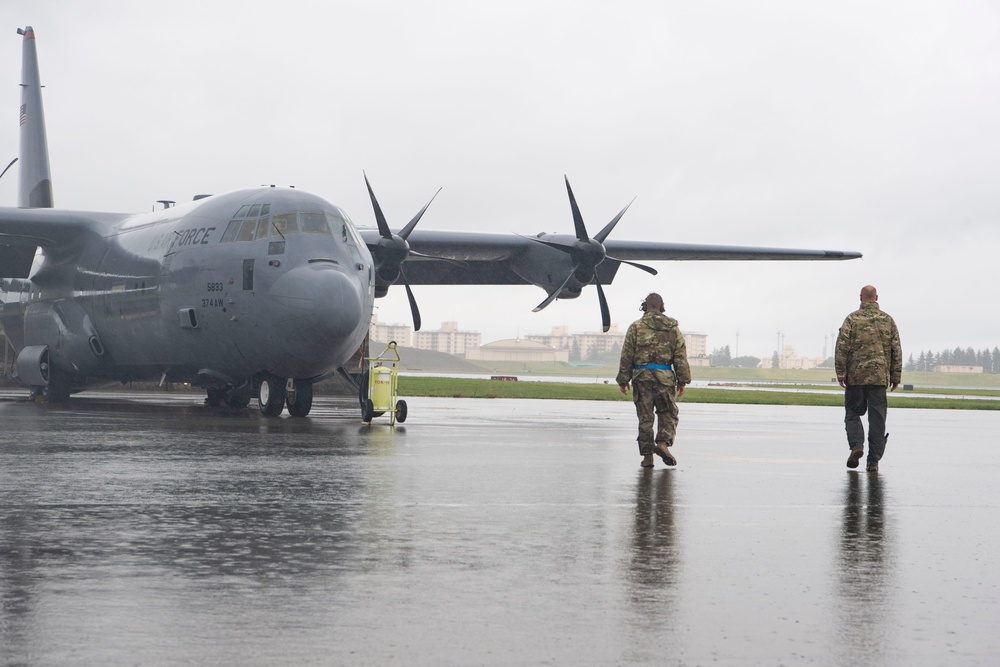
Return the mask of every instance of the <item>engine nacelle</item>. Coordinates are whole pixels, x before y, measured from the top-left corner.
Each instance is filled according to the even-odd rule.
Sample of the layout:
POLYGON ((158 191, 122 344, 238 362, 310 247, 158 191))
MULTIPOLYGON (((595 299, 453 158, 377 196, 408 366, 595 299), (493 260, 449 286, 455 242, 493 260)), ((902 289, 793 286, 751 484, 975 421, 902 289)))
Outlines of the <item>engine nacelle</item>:
POLYGON ((18 381, 27 386, 36 387, 45 387, 49 385, 51 368, 48 345, 36 345, 23 348, 17 356, 15 363, 15 370, 18 381))
POLYGON ((48 367, 71 376, 84 376, 96 370, 106 361, 105 350, 89 315, 81 305, 72 300, 30 304, 26 310, 24 318, 25 348, 23 352, 36 347, 48 347, 48 367))

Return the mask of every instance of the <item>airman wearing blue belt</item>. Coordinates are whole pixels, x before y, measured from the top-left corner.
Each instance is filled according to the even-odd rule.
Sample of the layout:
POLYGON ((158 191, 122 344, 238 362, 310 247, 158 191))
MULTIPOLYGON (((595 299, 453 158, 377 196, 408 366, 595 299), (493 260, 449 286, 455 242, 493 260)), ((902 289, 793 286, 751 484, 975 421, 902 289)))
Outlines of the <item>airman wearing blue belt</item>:
POLYGON ((616 381, 623 393, 627 393, 631 382, 639 425, 638 444, 643 467, 653 467, 653 453, 660 456, 666 465, 672 466, 678 463, 669 448, 674 442, 678 418, 677 396, 683 395, 685 386, 692 380, 687 358, 685 342, 676 320, 665 316, 662 296, 651 292, 640 306, 645 315, 629 326, 623 345, 619 370, 616 381), (657 422, 655 438, 653 432, 654 414, 657 422))

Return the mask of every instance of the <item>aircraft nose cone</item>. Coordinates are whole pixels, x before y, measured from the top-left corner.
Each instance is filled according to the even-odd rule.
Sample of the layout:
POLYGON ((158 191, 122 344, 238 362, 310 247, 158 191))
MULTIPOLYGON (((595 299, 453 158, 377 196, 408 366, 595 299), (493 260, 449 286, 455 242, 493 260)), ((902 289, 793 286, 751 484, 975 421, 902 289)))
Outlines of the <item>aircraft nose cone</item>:
POLYGON ((291 270, 279 278, 270 290, 272 316, 278 325, 276 333, 281 336, 286 349, 298 351, 297 356, 326 355, 343 346, 353 349, 358 332, 367 327, 367 317, 364 313, 364 296, 360 282, 337 265, 317 262, 291 270))

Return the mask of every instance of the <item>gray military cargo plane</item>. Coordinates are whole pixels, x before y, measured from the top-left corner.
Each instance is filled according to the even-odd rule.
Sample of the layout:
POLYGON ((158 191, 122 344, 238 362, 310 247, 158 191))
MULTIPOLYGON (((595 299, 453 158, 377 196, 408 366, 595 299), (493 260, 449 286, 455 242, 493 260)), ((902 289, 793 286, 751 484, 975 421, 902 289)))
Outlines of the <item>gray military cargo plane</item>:
POLYGON ((0 209, 0 316, 14 360, 14 376, 37 397, 64 403, 73 392, 114 381, 186 382, 206 389, 208 404, 246 407, 255 395, 262 414, 304 416, 311 410, 313 384, 340 371, 364 349, 375 299, 400 282, 407 292, 416 329, 421 319, 410 285, 535 285, 547 292, 537 311, 559 298, 576 298, 588 284, 596 287, 605 332, 611 320, 602 285, 611 284, 621 263, 656 273, 636 260, 844 260, 862 257, 858 252, 767 248, 608 240, 625 209, 595 235, 589 235, 567 179, 575 234, 509 234, 415 230, 426 206, 400 231, 391 231, 366 176, 377 227, 357 228, 344 211, 323 198, 292 188, 260 187, 219 194, 137 215, 54 209, 34 31, 29 27, 17 31, 23 36, 20 123, 18 207, 0 209))

